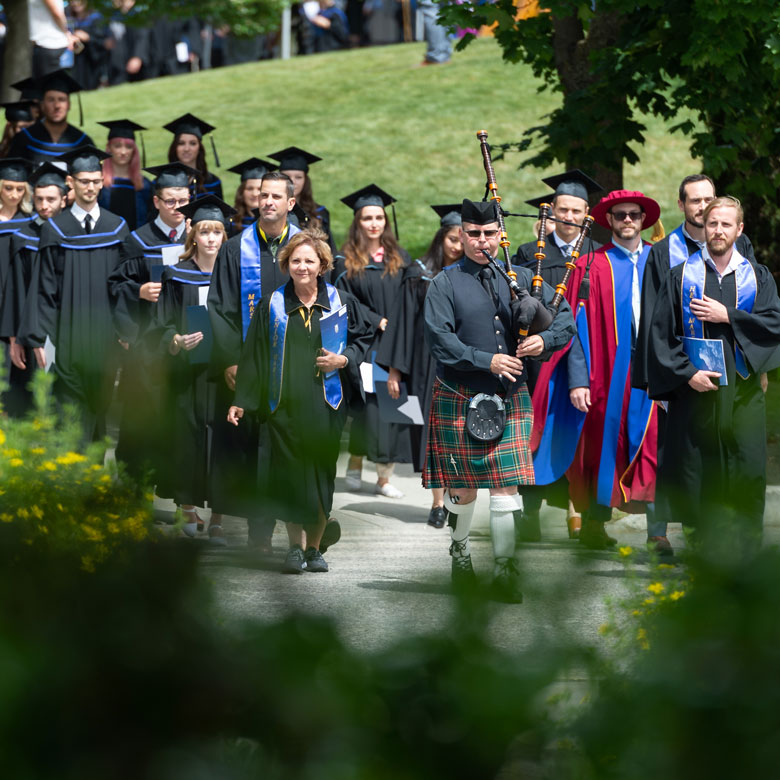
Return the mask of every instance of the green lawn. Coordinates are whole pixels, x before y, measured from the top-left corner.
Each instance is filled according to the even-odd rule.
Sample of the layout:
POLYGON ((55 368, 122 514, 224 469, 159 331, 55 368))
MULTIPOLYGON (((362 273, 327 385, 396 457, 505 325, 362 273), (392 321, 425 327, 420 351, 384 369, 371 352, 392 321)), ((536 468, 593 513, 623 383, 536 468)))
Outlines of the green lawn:
MULTIPOLYGON (((187 110, 218 127, 215 135, 223 168, 217 172, 223 179, 227 199, 232 200, 238 178, 224 170, 250 156, 261 156, 290 145, 301 146, 325 158, 311 170, 316 198, 330 208, 337 241, 342 240, 352 214, 338 199, 372 180, 396 196, 401 241, 416 257, 426 248, 439 223, 427 204, 458 201, 464 197, 482 197, 485 179, 475 132, 484 127, 493 143, 518 140, 524 129, 537 123, 556 105, 557 95, 536 93, 537 84, 526 67, 503 63, 496 42, 484 38, 455 56, 450 65, 420 68, 424 44, 397 45, 249 64, 83 94, 86 129, 101 147, 107 134, 96 121, 129 117, 151 129, 145 134, 149 165, 163 163, 171 136, 161 126, 187 110)), ((661 202, 666 226, 677 224, 675 188, 683 174, 699 170, 680 134, 669 135, 663 122, 650 121, 647 145, 640 152, 642 163, 626 169, 625 187, 641 189, 661 202)), ((510 211, 524 209, 523 201, 546 191, 538 177, 554 171, 517 170, 521 157, 517 155, 496 164, 499 192, 510 211)), ((531 221, 511 220, 508 229, 513 246, 531 239, 531 221)))

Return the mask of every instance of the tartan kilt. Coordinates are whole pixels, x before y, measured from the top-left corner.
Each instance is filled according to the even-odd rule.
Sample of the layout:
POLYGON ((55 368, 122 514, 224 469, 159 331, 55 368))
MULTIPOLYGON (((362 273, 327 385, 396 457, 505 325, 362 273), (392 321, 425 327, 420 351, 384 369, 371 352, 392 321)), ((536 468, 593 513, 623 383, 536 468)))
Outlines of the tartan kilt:
POLYGON ((434 384, 426 462, 423 472, 423 483, 426 488, 491 488, 534 484, 534 472, 531 452, 529 447, 533 416, 531 400, 525 384, 515 393, 505 399, 506 425, 501 439, 494 442, 477 442, 465 432, 465 418, 469 402, 475 393, 466 386, 455 383, 444 384, 437 378, 434 384))

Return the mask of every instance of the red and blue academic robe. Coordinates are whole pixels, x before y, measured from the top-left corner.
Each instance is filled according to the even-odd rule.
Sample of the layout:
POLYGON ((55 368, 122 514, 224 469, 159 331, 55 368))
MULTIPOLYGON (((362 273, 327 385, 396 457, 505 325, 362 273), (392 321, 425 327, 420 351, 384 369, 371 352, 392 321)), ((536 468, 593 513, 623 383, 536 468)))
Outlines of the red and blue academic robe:
MULTIPOLYGON (((550 484, 565 475, 569 482, 569 494, 577 510, 586 511, 594 499, 597 504, 644 512, 642 504, 654 500, 657 457, 657 417, 655 407, 644 391, 630 388, 633 333, 631 298, 633 266, 623 252, 610 242, 592 256, 579 258, 566 294, 573 311, 578 332, 566 349, 556 353, 542 367, 533 396, 534 422, 531 440, 537 484, 550 484), (569 390, 586 385, 590 387, 591 407, 587 414, 578 411, 570 402, 569 390)), ((645 244, 638 265, 640 285, 649 246, 645 244)))

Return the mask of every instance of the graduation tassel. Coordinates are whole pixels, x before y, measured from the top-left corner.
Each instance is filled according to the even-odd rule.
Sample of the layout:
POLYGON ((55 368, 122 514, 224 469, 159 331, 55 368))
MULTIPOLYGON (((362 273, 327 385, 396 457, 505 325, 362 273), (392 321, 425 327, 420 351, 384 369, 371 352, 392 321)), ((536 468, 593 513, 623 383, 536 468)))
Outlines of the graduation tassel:
POLYGON ((400 237, 399 234, 396 215, 396 211, 394 205, 395 204, 391 204, 395 234, 396 239, 399 240, 400 237))
POLYGON ((79 107, 79 127, 82 127, 84 122, 83 109, 80 91, 77 96, 79 107))
POLYGON ((142 168, 146 168, 147 165, 146 161, 146 157, 145 142, 142 133, 139 133, 140 138, 141 142, 142 156, 142 168))
POLYGON ((209 136, 215 161, 216 167, 219 168, 221 167, 220 161, 217 152, 216 146, 213 135, 209 136))

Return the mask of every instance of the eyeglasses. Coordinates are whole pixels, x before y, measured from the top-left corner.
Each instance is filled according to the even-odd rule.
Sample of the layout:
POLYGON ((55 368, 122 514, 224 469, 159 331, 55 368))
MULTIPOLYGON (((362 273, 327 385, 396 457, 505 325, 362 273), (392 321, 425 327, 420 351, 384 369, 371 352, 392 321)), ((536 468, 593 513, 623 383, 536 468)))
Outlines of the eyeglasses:
POLYGON ((102 182, 102 178, 94 179, 90 179, 76 178, 73 180, 83 187, 94 186, 98 186, 102 182))
POLYGON ((472 239, 479 239, 483 234, 486 239, 491 239, 498 235, 499 230, 467 230, 465 232, 468 237, 472 239))
POLYGON ((169 209, 177 208, 186 205, 190 202, 190 198, 180 199, 175 199, 171 199, 163 200, 162 203, 169 209))
POLYGON ((641 217, 643 213, 642 211, 613 211, 610 212, 615 220, 623 222, 627 217, 633 221, 638 221, 641 217))

